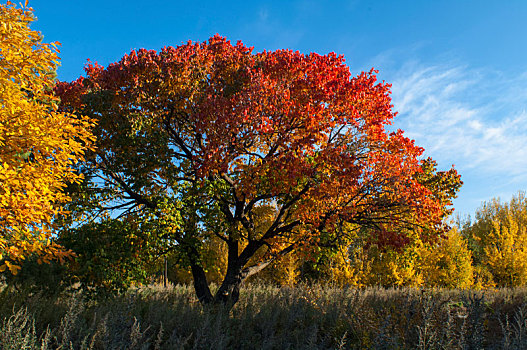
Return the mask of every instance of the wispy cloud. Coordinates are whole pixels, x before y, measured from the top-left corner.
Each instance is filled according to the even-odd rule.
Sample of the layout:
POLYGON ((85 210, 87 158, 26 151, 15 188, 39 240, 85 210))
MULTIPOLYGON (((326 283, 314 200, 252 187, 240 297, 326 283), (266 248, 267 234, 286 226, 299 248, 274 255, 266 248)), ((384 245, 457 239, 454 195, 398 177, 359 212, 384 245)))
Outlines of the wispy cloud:
POLYGON ((394 123, 394 127, 404 129, 407 135, 426 149, 425 154, 437 160, 443 169, 455 164, 465 184, 454 204, 461 214, 473 213, 482 201, 497 197, 507 200, 519 190, 527 190, 527 72, 509 76, 502 72, 480 69, 473 69, 457 64, 426 65, 416 62, 410 62, 405 65, 391 77, 394 108, 399 114, 394 123))
POLYGON ((454 163, 459 168, 495 175, 501 175, 505 182, 523 184, 527 184, 527 92, 527 74, 521 74, 515 77, 506 77, 502 73, 479 70, 472 70, 462 66, 446 65, 424 66, 414 62, 408 64, 397 73, 393 82, 393 103, 399 115, 396 119, 395 126, 402 129, 426 149, 426 153, 439 161, 444 166, 454 163))

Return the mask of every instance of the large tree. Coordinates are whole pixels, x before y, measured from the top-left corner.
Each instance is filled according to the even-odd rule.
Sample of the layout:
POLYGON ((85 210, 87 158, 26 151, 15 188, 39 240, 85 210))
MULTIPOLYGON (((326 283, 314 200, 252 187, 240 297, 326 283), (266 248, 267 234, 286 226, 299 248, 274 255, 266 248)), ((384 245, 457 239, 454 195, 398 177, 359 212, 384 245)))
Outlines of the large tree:
POLYGON ((89 130, 91 123, 88 118, 57 112, 58 100, 51 92, 55 82, 55 72, 58 62, 56 43, 44 44, 40 33, 30 29, 29 24, 34 20, 32 9, 19 9, 8 1, 6 5, 0 5, 0 221, 0 273, 8 269, 16 274, 22 262, 28 255, 39 254, 44 262, 56 258, 62 259, 66 253, 57 245, 52 242, 52 220, 63 212, 61 205, 69 199, 63 190, 68 182, 80 181, 81 175, 73 171, 72 164, 82 159, 85 150, 93 140, 89 130))
POLYGON ((56 86, 65 110, 89 116, 97 120, 97 152, 92 153, 85 165, 91 177, 90 189, 104 193, 108 210, 117 210, 120 215, 157 223, 158 232, 172 243, 172 248, 182 252, 192 271, 197 296, 204 303, 218 302, 233 303, 238 299, 240 284, 249 276, 261 270, 276 258, 292 250, 319 244, 331 245, 351 229, 370 227, 381 237, 403 241, 392 229, 417 225, 441 227, 442 203, 414 176, 422 171, 419 158, 424 150, 398 130, 390 133, 386 129, 394 117, 388 84, 377 83, 374 70, 352 77, 342 57, 332 53, 322 56, 314 53, 307 55, 288 50, 254 53, 240 42, 234 45, 219 35, 205 42, 163 48, 159 53, 142 49, 133 52, 107 67, 87 64, 86 77, 56 86), (223 282, 215 295, 210 292, 203 268, 200 245, 212 235, 219 237, 228 247, 228 267, 223 282), (262 210, 270 215, 270 220, 261 220, 262 210))

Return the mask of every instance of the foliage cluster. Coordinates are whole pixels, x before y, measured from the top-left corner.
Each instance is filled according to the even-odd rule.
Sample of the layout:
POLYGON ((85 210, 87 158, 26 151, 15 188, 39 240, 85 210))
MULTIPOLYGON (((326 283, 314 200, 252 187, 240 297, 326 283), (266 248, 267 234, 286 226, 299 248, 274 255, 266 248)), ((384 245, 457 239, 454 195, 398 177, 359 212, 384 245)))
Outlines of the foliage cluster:
POLYGON ((79 182, 83 175, 75 172, 71 165, 83 159, 84 154, 94 140, 89 130, 93 124, 88 118, 58 111, 59 99, 54 96, 52 90, 56 82, 55 70, 58 64, 57 43, 44 44, 40 33, 30 29, 29 25, 34 19, 31 9, 20 9, 9 2, 5 5, 0 5, 0 209, 0 273, 7 270, 15 274, 20 268, 21 264, 28 256, 38 255, 39 262, 48 262, 53 259, 62 260, 72 254, 58 246, 51 238, 55 229, 52 224, 53 219, 65 212, 61 205, 70 199, 64 189, 67 182, 79 182))
MULTIPOLYGON (((524 192, 520 192, 508 202, 502 202, 497 198, 484 203, 477 211, 473 222, 469 217, 459 221, 447 234, 432 242, 425 242, 417 237, 409 235, 410 240, 403 249, 384 248, 369 244, 359 237, 341 246, 337 252, 331 255, 323 254, 318 256, 319 268, 316 280, 327 281, 342 286, 351 285, 361 287, 378 285, 388 287, 403 286, 426 287, 467 288, 519 287, 526 286, 527 267, 526 263, 527 237, 527 200, 524 192)), ((269 280, 282 284, 287 284, 277 276, 281 274, 274 270, 275 276, 267 276, 269 280)), ((297 272, 302 270, 303 260, 292 258, 297 267, 297 272)), ((311 272, 307 271, 304 276, 308 278, 311 272)))
POLYGON ((518 286, 523 286, 527 284, 527 266, 526 262, 527 254, 527 198, 525 192, 520 192, 508 202, 501 202, 499 197, 484 203, 476 213, 474 221, 467 220, 461 224, 462 230, 473 253, 475 265, 478 267, 476 276, 481 282, 490 285, 513 287, 518 286))

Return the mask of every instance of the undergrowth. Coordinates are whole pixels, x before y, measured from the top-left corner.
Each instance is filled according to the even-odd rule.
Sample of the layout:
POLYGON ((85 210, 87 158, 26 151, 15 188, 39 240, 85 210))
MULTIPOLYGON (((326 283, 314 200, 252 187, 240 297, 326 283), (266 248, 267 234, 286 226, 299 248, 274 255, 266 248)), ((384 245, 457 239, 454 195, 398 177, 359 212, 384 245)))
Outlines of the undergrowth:
POLYGON ((244 288, 240 300, 230 312, 220 307, 204 308, 196 301, 193 289, 188 286, 177 285, 164 288, 157 286, 134 288, 119 296, 94 299, 77 292, 51 296, 24 290, 15 291, 5 287, 0 293, 0 349, 334 349, 527 349, 527 289, 505 289, 481 291, 400 289, 373 288, 362 290, 303 285, 291 288, 280 288, 268 285, 249 285, 244 288))

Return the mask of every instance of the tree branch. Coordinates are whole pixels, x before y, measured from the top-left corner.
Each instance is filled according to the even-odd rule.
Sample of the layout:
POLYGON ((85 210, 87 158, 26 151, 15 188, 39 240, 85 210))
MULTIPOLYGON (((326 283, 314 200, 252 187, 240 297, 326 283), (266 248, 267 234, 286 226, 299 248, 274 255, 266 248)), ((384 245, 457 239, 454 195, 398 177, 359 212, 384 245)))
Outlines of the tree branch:
POLYGON ((242 272, 243 279, 245 279, 259 272, 265 268, 269 265, 274 261, 290 252, 294 249, 294 245, 291 245, 281 251, 271 258, 265 261, 259 263, 255 265, 250 266, 243 269, 242 272))

